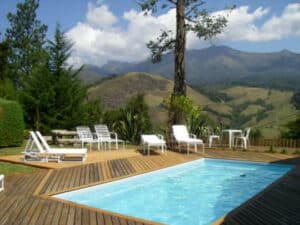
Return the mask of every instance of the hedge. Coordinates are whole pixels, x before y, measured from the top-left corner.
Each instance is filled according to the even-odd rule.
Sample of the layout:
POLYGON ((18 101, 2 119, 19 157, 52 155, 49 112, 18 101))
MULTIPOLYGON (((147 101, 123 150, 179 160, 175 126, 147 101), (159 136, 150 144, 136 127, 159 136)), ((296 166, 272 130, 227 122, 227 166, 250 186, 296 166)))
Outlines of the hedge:
POLYGON ((17 102, 5 100, 0 98, 0 147, 8 147, 19 146, 22 144, 23 138, 23 134, 25 127, 22 108, 21 107, 17 102))

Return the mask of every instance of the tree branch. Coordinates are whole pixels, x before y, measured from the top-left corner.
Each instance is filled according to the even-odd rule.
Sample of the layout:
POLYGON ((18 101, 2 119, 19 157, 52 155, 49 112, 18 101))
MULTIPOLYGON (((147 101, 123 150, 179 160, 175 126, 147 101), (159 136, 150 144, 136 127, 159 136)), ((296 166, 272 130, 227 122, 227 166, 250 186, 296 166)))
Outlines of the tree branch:
POLYGON ((189 16, 193 11, 195 15, 196 13, 197 15, 198 9, 199 7, 205 4, 206 3, 202 1, 199 3, 195 4, 188 9, 187 10, 185 14, 187 15, 185 16, 189 16))
POLYGON ((166 0, 169 2, 175 5, 178 3, 174 0, 166 0))
POLYGON ((153 63, 156 63, 161 61, 161 59, 162 55, 170 50, 174 49, 175 43, 175 39, 171 37, 170 37, 172 33, 171 31, 163 31, 156 41, 149 41, 151 42, 147 43, 147 47, 151 50, 151 59, 153 63))

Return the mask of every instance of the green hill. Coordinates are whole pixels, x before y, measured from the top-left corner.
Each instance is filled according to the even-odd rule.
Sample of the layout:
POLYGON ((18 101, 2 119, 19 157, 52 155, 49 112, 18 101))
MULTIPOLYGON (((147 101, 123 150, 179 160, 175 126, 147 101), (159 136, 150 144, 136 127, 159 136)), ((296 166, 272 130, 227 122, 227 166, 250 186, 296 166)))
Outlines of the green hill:
MULTIPOLYGON (((293 93, 290 91, 281 91, 262 88, 258 88, 239 86, 234 86, 227 88, 215 87, 210 94, 199 92, 189 87, 187 90, 188 96, 192 99, 194 103, 203 107, 204 111, 214 118, 234 128, 241 128, 247 126, 256 127, 260 128, 265 137, 274 137, 278 136, 283 125, 296 117, 296 111, 290 102, 293 93), (220 99, 215 97, 220 95, 220 99)), ((113 109, 121 107, 134 95, 138 93, 143 93, 150 109, 150 113, 154 124, 160 126, 165 124, 167 119, 167 113, 162 104, 164 99, 171 94, 173 86, 173 81, 167 79, 162 76, 136 72, 138 73, 130 73, 103 81, 96 85, 89 88, 89 99, 96 99, 100 98, 106 107, 106 108, 113 109)))
MULTIPOLYGON (((99 84, 89 88, 89 99, 95 99, 100 98, 104 104, 107 108, 112 109, 118 108, 126 104, 130 98, 138 93, 142 93, 145 95, 145 99, 150 109, 150 113, 154 123, 158 125, 164 124, 167 119, 167 114, 165 109, 162 105, 165 98, 169 96, 172 92, 173 82, 158 75, 152 75, 144 73, 129 73, 122 76, 116 77, 116 78, 104 81, 99 84)), ((201 105, 206 104, 210 104, 214 103, 205 96, 201 94, 189 87, 188 86, 187 92, 189 97, 193 100, 195 104, 201 105)))

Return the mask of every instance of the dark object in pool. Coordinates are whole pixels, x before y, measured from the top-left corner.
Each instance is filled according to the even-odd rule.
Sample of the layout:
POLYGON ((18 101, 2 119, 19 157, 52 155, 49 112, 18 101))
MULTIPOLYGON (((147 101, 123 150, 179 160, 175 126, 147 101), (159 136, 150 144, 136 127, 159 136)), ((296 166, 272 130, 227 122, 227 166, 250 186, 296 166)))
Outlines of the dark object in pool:
POLYGON ((242 173, 241 172, 240 177, 246 177, 246 174, 242 173))

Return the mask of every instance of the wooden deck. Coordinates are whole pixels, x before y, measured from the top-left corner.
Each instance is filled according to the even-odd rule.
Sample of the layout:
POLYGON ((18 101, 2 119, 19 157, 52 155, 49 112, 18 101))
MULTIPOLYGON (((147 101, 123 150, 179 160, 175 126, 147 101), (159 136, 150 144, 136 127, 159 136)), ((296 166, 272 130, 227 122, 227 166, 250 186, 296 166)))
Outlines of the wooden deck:
POLYGON ((38 167, 40 168, 51 169, 55 169, 69 167, 79 166, 87 164, 95 163, 103 161, 112 160, 122 158, 126 158, 136 156, 141 156, 140 152, 135 149, 125 149, 127 150, 123 150, 101 151, 96 151, 88 152, 88 156, 86 160, 87 161, 81 162, 80 159, 76 161, 64 161, 60 163, 55 162, 49 162, 29 161, 24 162, 23 157, 22 155, 16 155, 0 156, 0 161, 4 161, 5 162, 21 164, 38 167))
MULTIPOLYGON (((80 225, 94 224, 109 225, 132 225, 157 224, 157 223, 121 215, 114 213, 64 201, 49 197, 53 194, 84 187, 146 172, 201 158, 201 154, 192 154, 188 155, 173 152, 169 152, 165 155, 155 154, 148 157, 140 155, 131 156, 107 160, 69 167, 49 170, 42 170, 38 172, 23 175, 9 176, 5 178, 5 191, 0 193, 0 224, 6 225, 13 224, 34 224, 38 225, 43 224, 80 225)), ((257 197, 252 199, 223 218, 221 223, 226 224, 299 224, 300 218, 300 167, 298 166, 293 171, 268 188, 267 190, 257 197)), ((277 154, 243 152, 237 151, 219 151, 207 150, 206 157, 246 160, 275 162, 300 164, 300 159, 292 156, 277 154)))

